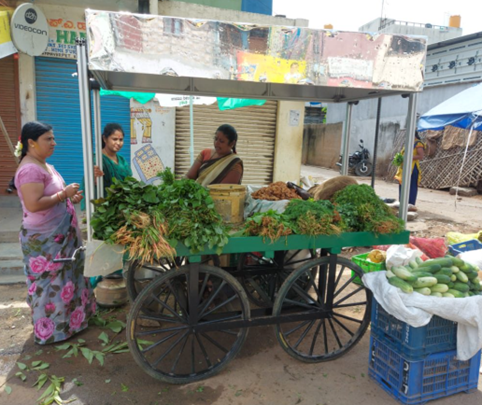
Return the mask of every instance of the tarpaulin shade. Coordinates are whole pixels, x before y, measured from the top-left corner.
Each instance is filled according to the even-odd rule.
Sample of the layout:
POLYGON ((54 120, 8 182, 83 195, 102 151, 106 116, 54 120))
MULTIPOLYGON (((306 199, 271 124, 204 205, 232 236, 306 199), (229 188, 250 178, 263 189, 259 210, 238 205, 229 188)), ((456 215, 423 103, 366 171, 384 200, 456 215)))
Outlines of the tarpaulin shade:
POLYGON ((418 123, 418 131, 433 130, 442 130, 448 125, 469 130, 473 126, 473 130, 482 130, 482 85, 479 84, 461 92, 438 105, 421 116, 418 123))

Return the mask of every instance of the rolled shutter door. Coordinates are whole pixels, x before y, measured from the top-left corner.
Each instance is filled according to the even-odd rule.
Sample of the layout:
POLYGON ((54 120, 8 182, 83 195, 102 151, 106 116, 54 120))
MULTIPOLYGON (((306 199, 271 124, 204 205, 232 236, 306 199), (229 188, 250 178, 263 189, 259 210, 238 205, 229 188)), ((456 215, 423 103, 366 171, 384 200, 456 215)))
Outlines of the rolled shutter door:
MULTIPOLYGON (((244 107, 232 110, 220 111, 216 103, 210 106, 194 105, 194 158, 198 155, 202 149, 213 148, 213 139, 216 129, 223 124, 230 124, 235 128, 238 134, 237 152, 242 159, 244 167, 243 184, 268 184, 272 181, 276 127, 277 101, 268 101, 262 106, 244 107)), ((179 176, 183 176, 190 169, 190 113, 188 107, 176 108, 175 173, 179 176)))
MULTIPOLYGON (((37 119, 53 126, 57 146, 53 155, 48 160, 63 177, 67 184, 74 182, 81 183, 84 173, 84 166, 79 94, 77 77, 71 75, 77 71, 76 60, 37 57, 35 61, 36 75, 37 107, 37 119)), ((130 157, 130 103, 128 99, 120 96, 103 96, 100 101, 101 105, 101 123, 102 127, 109 122, 119 122, 125 131, 125 144, 120 153, 129 161, 130 157)))
MULTIPOLYGON (((11 56, 0 59, 0 115, 2 119, 13 147, 15 147, 21 132, 19 92, 18 63, 13 56, 11 56)), ((9 182, 15 173, 17 166, 16 160, 12 154, 4 135, 0 132, 0 195, 7 194, 6 190, 9 182)))

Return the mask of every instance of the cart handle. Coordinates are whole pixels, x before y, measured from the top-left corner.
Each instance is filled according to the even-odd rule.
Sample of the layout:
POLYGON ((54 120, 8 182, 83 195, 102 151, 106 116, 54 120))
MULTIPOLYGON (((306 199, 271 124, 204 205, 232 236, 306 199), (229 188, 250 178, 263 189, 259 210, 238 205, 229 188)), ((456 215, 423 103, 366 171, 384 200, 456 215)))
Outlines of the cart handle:
POLYGON ((85 246, 81 246, 75 250, 70 258, 62 258, 54 259, 53 261, 54 263, 65 262, 72 262, 76 260, 76 257, 78 253, 79 252, 87 250, 85 246))

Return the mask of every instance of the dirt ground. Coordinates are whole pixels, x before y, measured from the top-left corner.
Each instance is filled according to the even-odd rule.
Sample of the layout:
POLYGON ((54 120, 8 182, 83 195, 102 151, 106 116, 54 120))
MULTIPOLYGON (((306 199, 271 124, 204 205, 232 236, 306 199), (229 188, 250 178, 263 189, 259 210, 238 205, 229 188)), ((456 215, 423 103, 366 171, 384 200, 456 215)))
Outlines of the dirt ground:
MULTIPOLYGON (((329 362, 310 364, 298 361, 287 354, 278 344, 272 327, 261 327, 251 328, 246 341, 237 357, 219 374, 204 381, 180 386, 162 383, 148 376, 135 362, 130 353, 106 354, 103 367, 94 359, 91 365, 83 356, 62 358, 65 351, 55 350, 56 345, 42 346, 34 345, 29 309, 25 302, 26 290, 24 285, 0 286, 0 404, 23 405, 35 404, 47 385, 40 392, 33 386, 40 374, 45 373, 65 378, 61 394, 62 398, 74 405, 95 405, 140 404, 144 405, 231 404, 242 405, 267 404, 288 405, 307 404, 311 405, 370 404, 378 405, 398 403, 368 377, 368 362, 370 338, 369 330, 353 349, 340 358, 329 362), (16 362, 22 362, 31 368, 33 361, 49 362, 49 367, 41 371, 24 371, 26 378, 25 383, 16 375, 20 370, 16 362), (5 391, 6 386, 11 387, 10 395, 5 391)), ((454 199, 446 192, 421 190, 419 197, 419 218, 409 226, 417 236, 443 236, 450 231, 469 233, 482 229, 481 197, 463 198, 458 202, 459 206, 454 212, 454 199)), ((79 338, 85 340, 85 346, 93 350, 102 350, 100 335, 104 331, 112 341, 125 341, 125 329, 117 334, 110 330, 99 326, 92 326, 69 341, 75 344, 79 338)), ((482 373, 479 377, 478 389, 468 394, 463 393, 435 401, 441 405, 448 405, 460 401, 467 405, 482 404, 482 373)), ((388 198, 396 198, 398 193, 396 186, 380 181, 376 187, 378 195, 388 198)), ((114 318, 125 322, 129 305, 116 310, 104 310, 101 314, 104 319, 114 318)), ((331 174, 314 170, 314 177, 327 178, 331 174)), ((363 252, 362 247, 343 254, 349 256, 363 252)))

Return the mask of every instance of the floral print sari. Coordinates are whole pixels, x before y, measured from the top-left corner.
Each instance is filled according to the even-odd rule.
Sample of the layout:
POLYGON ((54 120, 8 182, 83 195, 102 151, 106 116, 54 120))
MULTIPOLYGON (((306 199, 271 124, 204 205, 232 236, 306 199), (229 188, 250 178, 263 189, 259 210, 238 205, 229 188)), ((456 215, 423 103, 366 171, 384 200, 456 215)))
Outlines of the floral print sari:
POLYGON ((75 249, 82 245, 82 241, 73 204, 67 199, 65 203, 65 214, 56 229, 52 232, 43 233, 26 229, 22 226, 20 233, 20 240, 24 256, 24 271, 27 277, 28 296, 27 302, 31 309, 34 329, 34 341, 39 344, 48 344, 64 340, 87 327, 89 318, 96 310, 95 299, 87 278, 83 277, 84 261, 84 256, 83 252, 78 253, 75 262, 55 263, 53 259, 71 257, 75 249))

